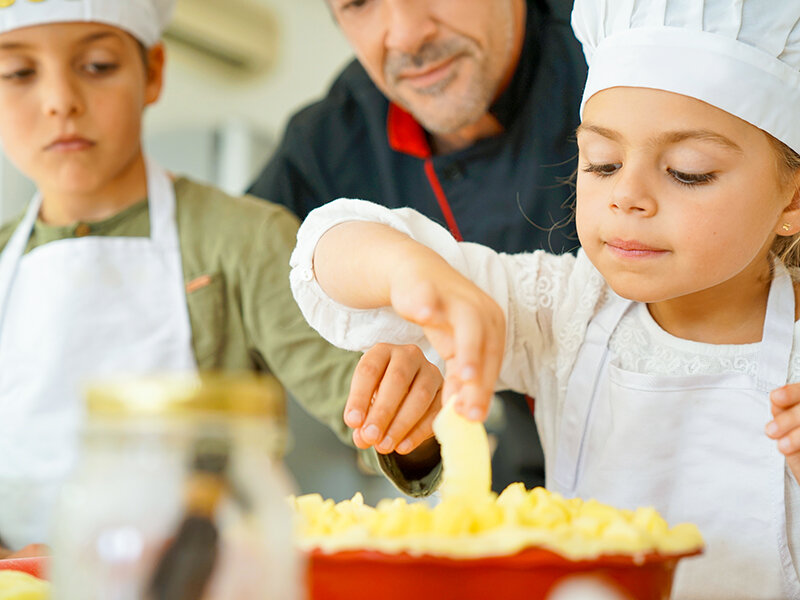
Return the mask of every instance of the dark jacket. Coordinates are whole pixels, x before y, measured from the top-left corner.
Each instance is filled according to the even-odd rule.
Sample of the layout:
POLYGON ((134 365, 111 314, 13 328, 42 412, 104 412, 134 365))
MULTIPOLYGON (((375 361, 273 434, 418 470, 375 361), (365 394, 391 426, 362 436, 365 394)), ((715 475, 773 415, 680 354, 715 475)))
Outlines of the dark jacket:
POLYGON ((571 189, 565 182, 575 170, 576 150, 573 133, 578 124, 578 106, 585 78, 585 61, 568 23, 547 14, 533 2, 529 3, 524 51, 512 82, 491 109, 506 130, 502 135, 482 140, 465 149, 450 154, 431 157, 426 134, 411 116, 382 96, 358 62, 351 63, 334 83, 326 98, 298 112, 289 123, 279 148, 248 192, 287 206, 302 219, 314 208, 339 197, 368 199, 390 207, 412 206, 468 241, 481 243, 508 253, 544 248, 558 252, 578 247, 571 220, 571 189))

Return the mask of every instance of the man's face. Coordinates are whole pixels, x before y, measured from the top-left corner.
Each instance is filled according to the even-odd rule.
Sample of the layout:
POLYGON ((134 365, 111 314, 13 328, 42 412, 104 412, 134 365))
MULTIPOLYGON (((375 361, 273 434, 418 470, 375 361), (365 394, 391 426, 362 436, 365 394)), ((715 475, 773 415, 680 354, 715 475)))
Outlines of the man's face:
POLYGON ((408 110, 429 132, 443 134, 452 133, 472 124, 486 114, 508 72, 515 63, 515 42, 523 30, 524 0, 328 0, 334 15, 360 61, 374 82, 388 98, 408 110))

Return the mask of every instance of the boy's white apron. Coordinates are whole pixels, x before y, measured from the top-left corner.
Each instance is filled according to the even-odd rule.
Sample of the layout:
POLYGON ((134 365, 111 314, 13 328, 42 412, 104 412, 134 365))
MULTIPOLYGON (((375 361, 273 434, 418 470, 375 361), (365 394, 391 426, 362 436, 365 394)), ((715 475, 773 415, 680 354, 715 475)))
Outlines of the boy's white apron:
POLYGON ((770 290, 756 380, 744 374, 681 376, 652 376, 620 370, 607 348, 612 333, 632 302, 614 296, 592 320, 568 384, 552 482, 555 490, 568 496, 592 497, 619 507, 655 506, 671 525, 687 521, 697 523, 707 544, 703 557, 680 562, 672 598, 757 599, 800 598, 800 587, 787 544, 784 478, 785 460, 763 430, 771 417, 768 392, 786 383, 793 338, 794 295, 790 278, 780 263, 770 290))
POLYGON ((147 180, 151 238, 93 236, 52 242, 24 254, 42 199, 34 198, 25 216, 0 257, 0 537, 12 547, 47 541, 49 521, 59 486, 75 461, 77 432, 83 418, 81 384, 88 378, 119 373, 132 374, 169 370, 196 371, 175 216, 175 198, 172 183, 160 166, 147 162, 147 180))

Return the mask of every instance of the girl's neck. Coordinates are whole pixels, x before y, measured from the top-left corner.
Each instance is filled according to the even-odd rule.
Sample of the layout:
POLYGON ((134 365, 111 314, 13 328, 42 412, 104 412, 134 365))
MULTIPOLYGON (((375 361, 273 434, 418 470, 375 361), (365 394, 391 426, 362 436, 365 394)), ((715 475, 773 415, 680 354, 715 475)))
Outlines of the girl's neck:
POLYGON ((147 182, 145 165, 143 156, 140 152, 115 178, 88 192, 65 192, 60 189, 49 189, 43 186, 39 188, 43 198, 39 216, 42 221, 50 225, 57 226, 69 225, 78 222, 96 222, 108 219, 145 198, 147 194, 147 182))
POLYGON ((767 262, 767 266, 757 268, 753 265, 732 279, 711 288, 670 300, 647 304, 650 314, 663 330, 679 338, 710 344, 745 344, 761 342, 771 279, 767 262))

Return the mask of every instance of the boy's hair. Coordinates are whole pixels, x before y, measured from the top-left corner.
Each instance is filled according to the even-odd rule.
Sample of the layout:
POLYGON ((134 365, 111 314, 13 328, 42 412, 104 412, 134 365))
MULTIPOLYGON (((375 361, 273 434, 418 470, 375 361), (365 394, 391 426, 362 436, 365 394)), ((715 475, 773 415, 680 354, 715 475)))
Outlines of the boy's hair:
MULTIPOLYGON (((777 236, 772 247, 773 252, 788 268, 800 268, 800 233, 790 236, 777 236)), ((787 145, 774 137, 767 135, 776 151, 780 176, 793 180, 800 167, 800 155, 787 145)), ((794 203, 800 202, 800 186, 796 190, 794 203)))

